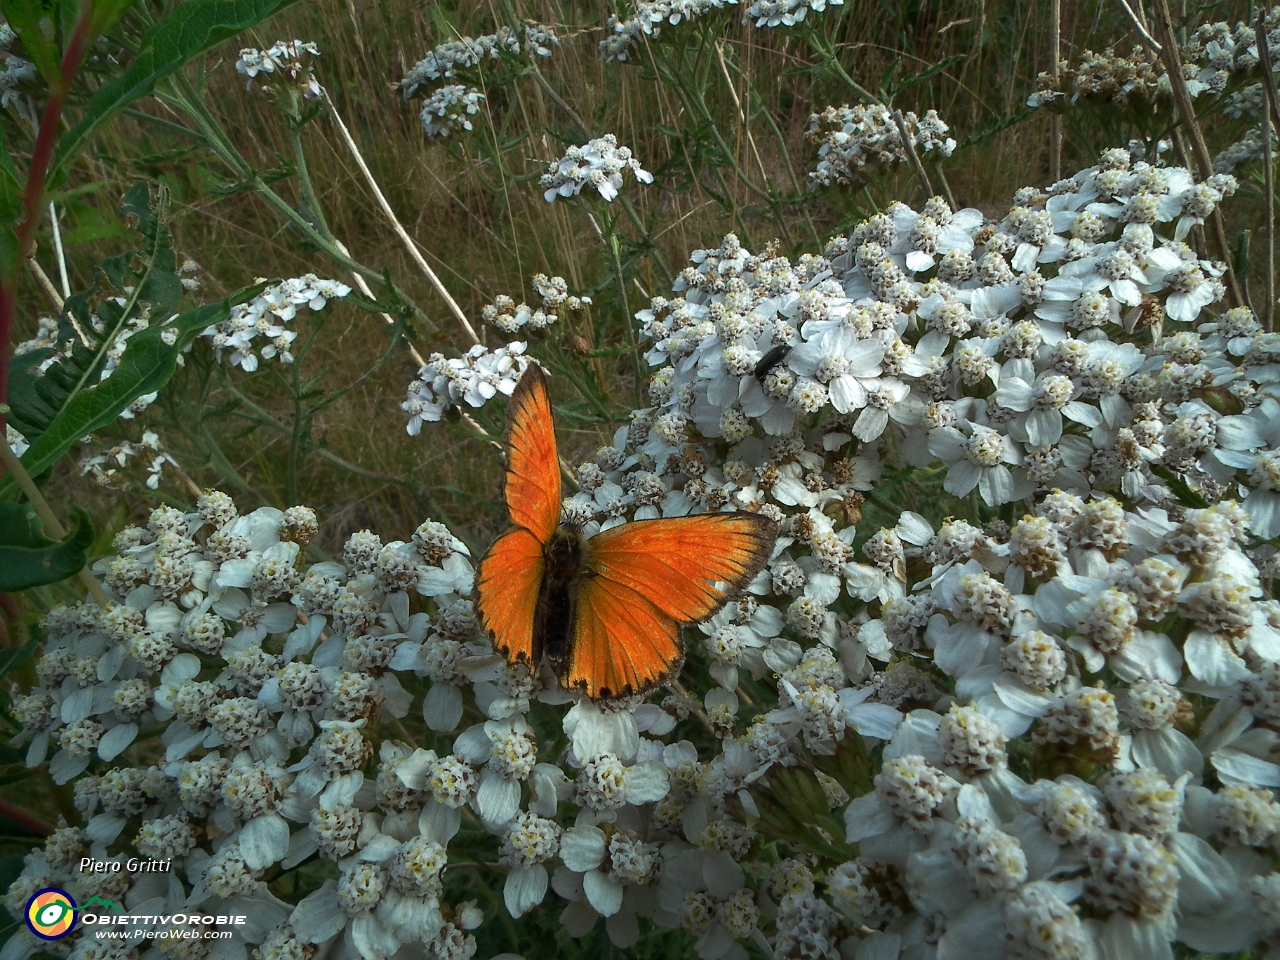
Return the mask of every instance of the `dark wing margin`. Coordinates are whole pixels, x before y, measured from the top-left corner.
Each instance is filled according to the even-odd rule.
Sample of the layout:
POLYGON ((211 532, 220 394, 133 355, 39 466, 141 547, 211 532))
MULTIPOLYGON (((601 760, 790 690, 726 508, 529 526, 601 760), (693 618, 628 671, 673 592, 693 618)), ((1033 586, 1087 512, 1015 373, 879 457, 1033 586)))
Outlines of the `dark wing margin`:
POLYGON ((605 700, 640 694, 659 686, 678 674, 683 660, 678 624, 643 596, 631 589, 607 578, 597 576, 586 579, 579 588, 570 656, 560 678, 565 688, 582 690, 593 700, 605 700))

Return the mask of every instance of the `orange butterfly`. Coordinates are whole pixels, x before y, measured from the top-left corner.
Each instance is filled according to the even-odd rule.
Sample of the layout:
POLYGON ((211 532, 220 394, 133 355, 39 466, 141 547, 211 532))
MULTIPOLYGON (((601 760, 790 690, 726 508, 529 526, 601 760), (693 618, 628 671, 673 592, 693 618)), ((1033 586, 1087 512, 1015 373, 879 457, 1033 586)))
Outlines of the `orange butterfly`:
POLYGON ((513 526, 495 541, 481 561, 476 587, 476 606, 484 628, 509 662, 523 662, 536 670, 545 654, 564 688, 583 690, 591 699, 606 700, 645 692, 670 680, 679 672, 683 659, 679 627, 711 616, 752 580, 771 556, 778 530, 773 520, 749 513, 722 513, 625 523, 586 540, 577 526, 560 522, 562 490, 551 406, 542 369, 531 363, 511 397, 506 430, 508 457, 505 497, 513 526))

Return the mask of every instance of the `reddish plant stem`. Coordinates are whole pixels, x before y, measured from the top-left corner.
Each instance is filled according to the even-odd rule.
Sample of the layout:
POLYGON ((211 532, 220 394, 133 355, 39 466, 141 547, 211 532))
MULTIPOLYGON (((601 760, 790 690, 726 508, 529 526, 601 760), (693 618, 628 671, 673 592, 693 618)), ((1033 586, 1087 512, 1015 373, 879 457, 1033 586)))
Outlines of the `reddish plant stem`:
MULTIPOLYGON (((66 48, 60 67, 61 79, 52 89, 41 119, 28 170, 27 184, 22 196, 23 216, 17 227, 17 258, 11 267, 0 272, 0 404, 5 404, 7 397, 11 336, 16 309, 18 266, 25 257, 40 221, 49 167, 57 141, 59 125, 72 82, 88 50, 93 12, 93 0, 83 0, 81 12, 66 48)), ((4 412, 0 412, 0 431, 4 431, 7 418, 4 412)))
POLYGON ((48 836, 53 833, 55 828, 35 815, 23 809, 4 801, 0 801, 0 815, 28 830, 41 836, 48 836))

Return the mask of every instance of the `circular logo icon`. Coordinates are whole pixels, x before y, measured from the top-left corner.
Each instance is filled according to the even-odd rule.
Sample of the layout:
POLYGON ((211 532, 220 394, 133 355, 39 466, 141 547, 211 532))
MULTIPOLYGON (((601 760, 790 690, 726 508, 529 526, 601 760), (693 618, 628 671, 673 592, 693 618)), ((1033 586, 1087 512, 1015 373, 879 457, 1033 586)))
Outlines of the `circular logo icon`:
POLYGON ((68 935, 72 930, 76 921, 76 903, 69 894, 59 888, 44 888, 36 893, 27 904, 26 921, 30 929, 36 936, 46 940, 58 940, 68 935))

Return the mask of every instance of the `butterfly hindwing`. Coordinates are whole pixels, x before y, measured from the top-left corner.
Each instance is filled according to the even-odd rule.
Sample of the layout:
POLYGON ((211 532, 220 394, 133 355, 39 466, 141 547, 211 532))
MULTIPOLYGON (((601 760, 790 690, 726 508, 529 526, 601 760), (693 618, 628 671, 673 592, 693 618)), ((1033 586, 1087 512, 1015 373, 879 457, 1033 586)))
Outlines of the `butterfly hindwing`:
POLYGON ((633 590, 674 620, 689 623, 699 621, 711 615, 754 578, 770 557, 777 535, 776 525, 767 518, 747 513, 719 513, 686 517, 638 521, 617 526, 590 539, 590 573, 607 578, 633 590))
POLYGON ((561 676, 562 684, 571 689, 582 689, 591 699, 607 699, 644 692, 665 682, 679 671, 682 661, 678 624, 643 596, 607 577, 598 576, 585 579, 579 588, 570 654, 561 676))
POLYGON ((561 509, 560 473, 553 418, 544 375, 537 363, 531 363, 513 392, 507 414, 506 441, 508 460, 504 494, 513 525, 529 530, 541 544, 547 544, 559 522, 561 509))
POLYGON ((495 647, 511 662, 526 661, 535 669, 542 652, 534 649, 534 624, 539 595, 545 572, 545 563, 542 545, 530 531, 521 527, 514 527, 497 539, 482 559, 476 582, 476 605, 481 625, 493 639, 495 647))

